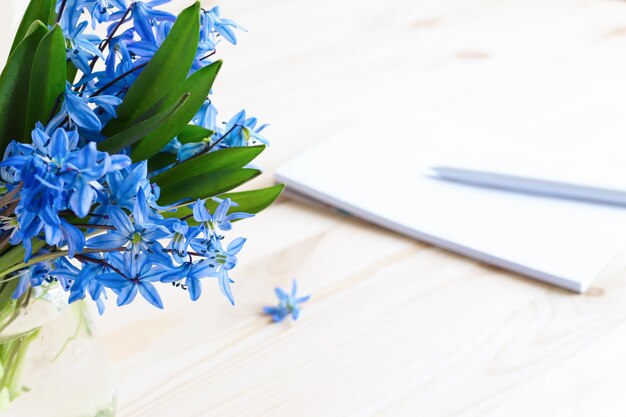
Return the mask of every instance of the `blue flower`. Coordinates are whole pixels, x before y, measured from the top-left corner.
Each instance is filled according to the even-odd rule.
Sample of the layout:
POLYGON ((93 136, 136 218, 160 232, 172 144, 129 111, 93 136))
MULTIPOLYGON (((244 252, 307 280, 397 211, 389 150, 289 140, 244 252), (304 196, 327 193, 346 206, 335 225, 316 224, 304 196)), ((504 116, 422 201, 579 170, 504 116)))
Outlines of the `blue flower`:
POLYGON ((117 306, 127 305, 132 302, 136 296, 138 292, 151 304, 161 309, 163 308, 163 303, 155 287, 152 283, 159 282, 164 274, 171 271, 160 267, 156 267, 147 255, 142 253, 138 256, 133 256, 129 251, 122 256, 115 254, 111 254, 111 264, 118 270, 115 272, 105 273, 96 277, 98 282, 108 288, 111 288, 117 295, 117 306))
POLYGON ((269 145, 269 141, 265 137, 261 135, 261 131, 265 129, 268 125, 263 125, 256 128, 257 120, 255 117, 247 118, 245 110, 243 110, 233 116, 224 129, 225 133, 217 138, 220 142, 220 147, 240 147, 247 146, 251 143, 258 142, 269 145))
POLYGON ((192 301, 198 300, 202 291, 201 279, 209 277, 217 277, 216 265, 204 259, 194 263, 191 261, 183 263, 183 264, 175 270, 177 272, 162 276, 161 281, 167 283, 181 281, 184 277, 186 286, 192 301))
POLYGON ((139 41, 128 43, 128 50, 136 56, 140 57, 140 59, 136 61, 136 66, 149 61, 154 55, 165 40, 173 25, 173 23, 169 21, 164 21, 155 25, 156 30, 153 32, 151 29, 152 39, 143 39, 139 41))
POLYGON ((113 37, 108 46, 104 70, 91 73, 82 78, 77 87, 86 84, 85 93, 90 95, 103 88, 102 92, 110 95, 121 96, 134 82, 140 73, 140 71, 132 71, 136 67, 133 55, 129 50, 127 44, 133 41, 133 33, 130 29, 125 31, 120 35, 113 37))
POLYGON ((68 81, 65 91, 65 99, 60 111, 55 117, 51 123, 55 124, 60 123, 67 117, 75 124, 80 127, 89 131, 100 132, 103 126, 101 121, 94 110, 87 103, 97 104, 102 111, 109 116, 115 118, 116 116, 115 108, 123 101, 117 97, 110 95, 103 95, 91 97, 82 97, 73 91, 68 81))
POLYGON ((167 21, 171 22, 175 22, 175 16, 167 12, 156 9, 153 7, 168 3, 171 0, 151 0, 149 1, 137 2, 133 3, 133 15, 134 28, 142 40, 155 43, 156 39, 153 28, 157 26, 159 22, 167 21))
POLYGON ((108 21, 112 14, 121 10, 125 10, 127 6, 124 0, 85 0, 84 5, 92 16, 92 27, 96 28, 96 23, 102 23, 108 21))
MULTIPOLYGON (((85 298, 85 294, 87 291, 94 302, 95 300, 100 316, 104 313, 105 306, 104 301, 106 298, 105 287, 95 278, 99 275, 108 272, 107 268, 104 264, 84 262, 80 269, 73 265, 64 258, 61 258, 55 262, 55 267, 49 274, 57 279, 72 283, 69 287, 70 293, 68 302, 71 303, 85 298)), ((104 260, 100 254, 90 254, 87 258, 97 261, 104 260)))
POLYGON ((229 214, 228 213, 233 203, 228 197, 220 202, 213 215, 210 214, 205 205, 206 200, 198 200, 193 204, 192 208, 194 220, 201 224, 207 236, 219 228, 223 231, 230 231, 232 228, 232 221, 254 217, 255 215, 241 212, 229 214))
POLYGON ((161 152, 164 153, 176 154, 182 145, 182 143, 178 140, 177 136, 176 138, 172 139, 166 146, 161 149, 161 152))
POLYGON ((84 32, 88 25, 88 21, 83 21, 79 23, 84 5, 83 0, 67 0, 60 23, 63 32, 66 39, 67 49, 67 56, 77 68, 87 75, 91 72, 90 64, 90 60, 97 56, 104 59, 104 57, 97 45, 102 41, 96 34, 85 34, 84 32))
POLYGON ((82 231, 75 226, 66 221, 65 219, 61 218, 60 221, 59 230, 61 231, 62 239, 55 239, 53 240, 57 245, 62 241, 66 242, 68 249, 68 258, 74 258, 75 254, 83 251, 85 244, 85 237, 82 231))
POLYGON ((192 264, 189 271, 186 275, 185 282, 189 292, 191 300, 195 301, 199 298, 201 294, 202 286, 200 280, 202 278, 215 276, 215 267, 206 260, 202 260, 202 261, 192 264))
POLYGON ((280 322, 290 315, 293 320, 297 320, 300 314, 301 304, 309 300, 311 296, 309 295, 301 297, 297 297, 297 283, 295 279, 292 282, 292 288, 290 294, 279 288, 275 288, 275 292, 280 304, 276 306, 269 306, 263 307, 263 312, 266 314, 271 316, 274 322, 280 322))
POLYGON ((234 31, 236 29, 244 31, 246 30, 232 20, 221 17, 221 10, 220 6, 216 6, 202 14, 201 19, 202 27, 206 38, 210 32, 216 32, 232 44, 238 43, 234 31))
MULTIPOLYGON (((130 51, 141 58, 137 63, 147 62, 154 55, 169 33, 175 20, 172 16, 165 12, 154 10, 155 2, 139 3, 134 4, 133 17, 135 25, 134 29, 139 34, 140 40, 135 42, 129 42, 128 46, 130 51)), ((235 29, 244 30, 231 19, 221 18, 219 6, 210 10, 202 12, 200 18, 200 31, 198 45, 192 66, 192 72, 212 63, 209 58, 215 50, 217 42, 217 35, 221 35, 231 43, 236 44, 235 29)))
POLYGON ((116 170, 106 175, 105 180, 107 186, 100 190, 99 203, 94 212, 100 215, 107 215, 108 206, 114 206, 131 210, 133 209, 137 193, 140 188, 144 188, 149 185, 147 178, 147 160, 134 165, 132 168, 125 168, 120 170, 116 170))
POLYGON ((96 191, 103 187, 97 181, 112 171, 116 171, 130 165, 130 159, 124 155, 118 155, 110 156, 106 153, 98 152, 94 142, 90 142, 78 152, 73 153, 67 164, 67 168, 73 173, 72 191, 69 201, 69 206, 76 215, 82 218, 87 215, 97 195, 96 191))
POLYGON ((133 257, 137 257, 144 252, 151 254, 153 259, 168 263, 169 259, 164 254, 164 250, 158 240, 169 235, 169 231, 163 226, 158 225, 150 221, 144 191, 140 188, 138 191, 133 211, 133 222, 129 217, 122 209, 111 205, 108 209, 108 214, 110 222, 114 229, 109 231, 105 234, 94 237, 87 242, 88 247, 102 249, 114 249, 124 247, 132 253, 133 257))
POLYGON ((42 262, 33 265, 26 269, 20 271, 18 283, 12 295, 12 299, 18 299, 27 291, 29 287, 33 287, 40 286, 45 280, 49 278, 49 274, 52 266, 46 262, 42 262))
POLYGON ((210 149, 211 145, 210 140, 204 140, 200 142, 193 142, 184 144, 178 149, 177 158, 178 161, 184 161, 198 155, 204 153, 210 149))
POLYGON ((33 132, 33 145, 16 144, 18 152, 5 159, 0 166, 8 166, 17 171, 22 184, 19 203, 15 211, 17 217, 18 229, 11 237, 12 245, 23 241, 26 252, 26 261, 31 257, 30 241, 43 230, 48 245, 58 245, 62 242, 67 242, 70 257, 82 251, 84 244, 84 234, 76 227, 60 217, 59 213, 70 208, 80 217, 85 217, 95 200, 95 189, 101 187, 99 180, 111 170, 119 169, 130 164, 130 159, 124 155, 116 155, 112 156, 96 150, 94 142, 80 149, 76 148, 78 141, 78 132, 56 129, 50 137, 39 125, 33 132))
POLYGON ((215 122, 217 112, 208 99, 194 117, 193 122, 200 126, 216 131, 211 137, 206 138, 199 142, 186 143, 182 145, 178 144, 177 149, 178 149, 177 160, 183 161, 195 156, 209 151, 223 148, 238 147, 243 147, 260 143, 269 145, 269 141, 260 133, 268 126, 267 124, 257 127, 257 119, 254 117, 247 118, 244 109, 231 118, 224 128, 216 129, 215 122))
POLYGON ((224 296, 226 296, 230 303, 234 305, 234 300, 230 286, 233 281, 229 278, 229 271, 236 266, 238 261, 236 256, 241 250, 246 240, 245 238, 238 238, 232 241, 225 251, 221 244, 221 240, 214 235, 207 239, 199 238, 192 239, 190 243, 192 248, 202 255, 206 257, 210 264, 215 266, 220 289, 224 296))
POLYGON ((39 219, 35 213, 29 212, 22 207, 18 207, 16 210, 17 215, 19 216, 17 220, 18 226, 11 234, 9 242, 13 245, 21 243, 25 251, 24 262, 28 262, 32 255, 32 239, 36 237, 41 231, 43 227, 43 222, 39 219))
POLYGON ((188 248, 191 239, 195 238, 199 232, 199 228, 194 227, 190 229, 186 221, 182 221, 175 219, 171 226, 173 233, 168 249, 171 253, 174 260, 180 263, 187 262, 188 252, 188 248))
POLYGON ((217 110, 212 103, 208 98, 203 104, 196 114, 192 120, 194 124, 205 128, 215 132, 217 129, 217 125, 216 121, 217 115, 217 110))

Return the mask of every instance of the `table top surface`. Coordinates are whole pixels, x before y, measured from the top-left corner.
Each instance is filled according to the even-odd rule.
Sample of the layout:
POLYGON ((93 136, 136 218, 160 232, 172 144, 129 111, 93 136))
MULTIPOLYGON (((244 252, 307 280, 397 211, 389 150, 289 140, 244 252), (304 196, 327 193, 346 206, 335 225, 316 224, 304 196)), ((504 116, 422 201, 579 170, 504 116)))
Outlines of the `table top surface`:
MULTIPOLYGON (((119 309, 111 306, 103 317, 96 319, 105 348, 119 380, 119 417, 274 416, 506 416, 623 416, 626 411, 626 263, 617 260, 586 295, 576 295, 422 244, 352 218, 310 207, 284 198, 253 221, 239 223, 235 231, 249 238, 234 275, 236 306, 232 308, 219 294, 216 282, 206 282, 203 297, 193 304, 184 292, 173 288, 164 291, 164 312, 141 302, 119 309), (295 276, 304 292, 313 294, 297 323, 271 324, 260 312, 261 306, 274 303, 273 287, 288 286, 295 276)), ((254 185, 270 185, 274 167, 386 102, 409 98, 435 111, 482 125, 505 123, 530 133, 557 124, 562 128, 588 129, 591 139, 600 126, 626 132, 621 97, 626 97, 626 2, 609 0, 393 0, 383 1, 331 0, 230 0, 222 4, 223 13, 248 28, 237 47, 220 45, 224 66, 214 88, 215 102, 224 119, 243 107, 272 126, 266 131, 272 145, 258 161, 268 172, 254 185)), ((384 134, 384 124, 404 121, 378 121, 373 128, 384 134)), ((188 2, 175 0, 174 10, 188 2)))

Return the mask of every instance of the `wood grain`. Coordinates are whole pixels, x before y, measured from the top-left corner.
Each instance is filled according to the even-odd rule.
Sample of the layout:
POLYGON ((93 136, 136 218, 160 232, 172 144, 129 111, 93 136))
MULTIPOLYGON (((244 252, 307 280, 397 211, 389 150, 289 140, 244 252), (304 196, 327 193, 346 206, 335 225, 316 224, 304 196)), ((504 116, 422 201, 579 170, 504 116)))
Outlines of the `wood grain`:
MULTIPOLYGON (((161 313, 139 303, 121 311, 110 310, 100 323, 105 343, 120 377, 120 417, 196 416, 456 416, 460 417, 571 416, 623 416, 626 409, 626 282, 624 262, 617 262, 587 295, 578 296, 423 245, 353 219, 284 200, 252 222, 239 225, 238 232, 250 238, 235 278, 236 308, 229 307, 209 282, 205 298, 192 305, 180 291, 171 290, 165 298, 168 309, 161 313), (297 324, 271 325, 258 313, 261 305, 273 302, 272 287, 287 284, 294 275, 313 297, 297 324)), ((259 162, 270 171, 283 161, 356 120, 365 111, 407 98, 444 114, 488 127, 508 125, 528 133, 553 129, 556 143, 565 143, 569 129, 588 130, 590 142, 601 136, 619 149, 626 126, 622 98, 626 96, 626 3, 619 1, 411 0, 372 1, 236 0, 223 5, 224 12, 249 29, 236 48, 223 45, 224 69, 215 87, 216 102, 224 118, 242 107, 273 125, 268 132, 273 144, 259 162)), ((384 124, 403 122, 390 120, 371 126, 384 142, 384 124)), ((257 183, 270 183, 271 174, 257 183)))
MULTIPOLYGON (((206 282, 203 299, 192 304, 184 292, 173 288, 164 291, 165 312, 139 302, 119 310, 111 305, 104 317, 97 319, 103 342, 119 379, 119 417, 300 416, 372 417, 376 416, 493 417, 624 416, 626 404, 626 259, 618 260, 586 295, 576 295, 480 264, 341 215, 283 200, 251 222, 238 224, 236 231, 249 238, 234 277, 237 306, 232 309, 219 294, 216 282, 206 282), (274 302, 272 288, 287 285, 295 275, 304 291, 313 294, 297 324, 271 325, 259 312, 262 305, 274 302)), ((354 121, 365 111, 407 98, 432 110, 483 126, 508 126, 529 134, 547 129, 554 132, 554 143, 569 146, 568 131, 587 131, 590 144, 595 140, 624 151, 626 81, 626 2, 614 0, 316 0, 233 0, 223 3, 223 13, 248 28, 237 47, 219 46, 226 63, 214 88, 216 104, 225 120, 242 107, 273 126, 267 131, 273 145, 258 161, 268 172, 256 185, 270 184, 273 167, 354 121)), ((384 136, 385 124, 411 121, 372 121, 372 132, 381 136, 382 146, 394 146, 393 140, 384 136)), ((180 10, 188 1, 175 0, 170 8, 180 10)))

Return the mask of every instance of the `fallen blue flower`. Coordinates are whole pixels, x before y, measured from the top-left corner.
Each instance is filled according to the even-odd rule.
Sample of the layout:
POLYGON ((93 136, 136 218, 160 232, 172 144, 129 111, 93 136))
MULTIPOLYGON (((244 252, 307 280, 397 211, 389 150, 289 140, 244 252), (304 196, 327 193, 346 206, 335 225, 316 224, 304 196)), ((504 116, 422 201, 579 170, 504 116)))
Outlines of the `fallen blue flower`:
POLYGON ((301 304, 307 301, 311 298, 311 295, 307 295, 302 297, 297 297, 297 282, 293 278, 291 291, 289 294, 280 288, 275 288, 275 292, 279 301, 278 306, 269 306, 263 307, 263 312, 271 317, 274 322, 280 322, 289 316, 291 316, 293 320, 297 320, 300 314, 301 304))

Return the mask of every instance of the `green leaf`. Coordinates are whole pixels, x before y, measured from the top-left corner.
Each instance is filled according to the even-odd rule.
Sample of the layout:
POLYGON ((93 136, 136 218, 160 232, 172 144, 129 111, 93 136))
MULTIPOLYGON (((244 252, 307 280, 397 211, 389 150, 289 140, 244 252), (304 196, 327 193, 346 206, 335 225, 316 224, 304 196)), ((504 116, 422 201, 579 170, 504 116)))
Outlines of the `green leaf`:
MULTIPOLYGON (((285 188, 285 184, 278 184, 271 187, 248 191, 229 193, 221 195, 220 198, 224 199, 229 198, 238 205, 230 208, 230 212, 243 212, 253 214, 258 213, 271 205, 280 195, 285 188)), ((207 200, 207 208, 213 212, 219 203, 212 200, 207 200)))
POLYGON ((215 196, 230 190, 252 179, 261 174, 261 171, 254 169, 239 169, 235 170, 225 170, 213 172, 193 177, 184 177, 175 182, 162 187, 159 203, 165 205, 170 204, 187 199, 201 199, 215 196))
POLYGON ((178 133, 177 137, 179 141, 183 144, 197 142, 201 141, 212 136, 215 132, 211 130, 204 128, 200 126, 192 125, 187 125, 178 133))
MULTIPOLYGON (((6 311, 11 311, 13 310, 8 308, 12 300, 12 295, 19 281, 16 279, 12 279, 11 281, 5 282, 0 283, 0 322, 2 324, 4 316, 6 311)), ((0 281, 6 279, 7 278, 0 279, 0 281)))
POLYGON ((177 160, 177 155, 173 153, 166 152, 162 152, 155 155, 148 160, 148 173, 152 173, 160 170, 168 166, 175 164, 177 160))
POLYGON ((98 149, 111 153, 116 153, 125 148, 132 145, 145 137, 152 132, 156 130, 179 112, 189 98, 189 94, 185 94, 163 111, 145 119, 142 121, 133 125, 127 129, 110 137, 99 144, 98 149))
POLYGON ((265 146, 253 146, 249 147, 241 147, 229 148, 204 154, 190 159, 154 177, 152 180, 164 188, 170 184, 178 182, 182 178, 188 178, 210 173, 215 171, 230 170, 241 168, 250 162, 260 154, 265 148, 265 146))
MULTIPOLYGON (((228 193, 217 196, 220 199, 230 198, 236 205, 231 206, 229 213, 238 212, 242 212, 251 214, 255 214, 260 212, 271 205, 280 195, 284 188, 284 184, 278 184, 271 187, 256 190, 239 192, 228 193)), ((181 218, 192 214, 192 208, 188 205, 180 208, 175 212, 163 212, 162 215, 167 218, 175 217, 181 218)), ((218 202, 208 199, 205 205, 209 211, 213 213, 218 206, 218 202)), ((198 224, 191 217, 186 221, 191 225, 198 224)))
POLYGON ((108 123, 104 133, 107 137, 127 128, 135 120, 156 104, 180 84, 187 76, 191 68, 196 52, 199 39, 199 18, 200 6, 198 2, 181 12, 171 30, 161 46, 130 88, 124 98, 124 102, 117 108, 117 119, 108 123))
POLYGON ((71 60, 67 60, 66 67, 67 77, 67 81, 73 84, 77 74, 78 70, 71 60))
POLYGON ((28 93, 28 101, 24 131, 25 138, 31 132, 38 121, 45 125, 50 118, 59 98, 64 91, 66 80, 66 58, 65 39, 60 26, 56 25, 41 41, 34 56, 34 63, 30 78, 28 93))
POLYGON ((3 152, 10 140, 27 140, 22 135, 27 104, 30 79, 34 56, 38 46, 42 39, 48 32, 47 27, 40 21, 36 21, 30 27, 25 38, 18 46, 10 57, 0 77, 0 152, 3 152))
POLYGON ((11 55, 26 36, 31 26, 34 22, 39 21, 52 25, 54 22, 56 15, 54 10, 56 1, 52 0, 31 0, 25 12, 17 31, 12 45, 10 51, 11 55))
POLYGON ((190 92, 190 98, 176 116, 172 117, 158 129, 137 143, 131 155, 134 162, 147 159, 156 154, 179 133, 186 127, 205 101, 211 89, 213 83, 222 64, 221 60, 216 62, 195 72, 172 90, 166 97, 161 100, 161 106, 167 106, 184 92, 190 92))
MULTIPOLYGON (((212 136, 215 132, 199 126, 193 125, 186 125, 183 129, 177 136, 177 139, 183 144, 197 142, 201 141, 212 136)), ((148 159, 148 171, 149 173, 157 171, 176 163, 177 159, 177 155, 175 153, 165 152, 162 151, 148 159)))
MULTIPOLYGON (((23 262, 24 260, 25 252, 24 248, 21 244, 13 247, 5 253, 0 257, 0 271, 4 271, 10 268, 23 262)), ((35 253, 40 249, 44 247, 46 243, 42 240, 34 239, 32 241, 32 252, 35 253)))

